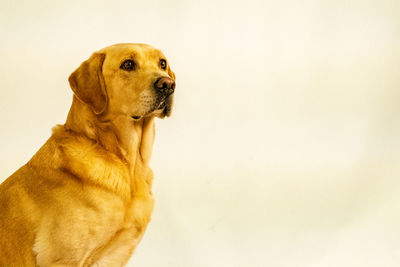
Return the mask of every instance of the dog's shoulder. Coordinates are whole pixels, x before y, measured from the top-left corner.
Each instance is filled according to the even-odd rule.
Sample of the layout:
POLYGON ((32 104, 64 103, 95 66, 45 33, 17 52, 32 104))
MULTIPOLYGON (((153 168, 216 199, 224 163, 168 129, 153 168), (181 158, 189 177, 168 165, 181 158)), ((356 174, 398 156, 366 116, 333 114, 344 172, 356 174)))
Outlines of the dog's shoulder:
POLYGON ((130 194, 130 178, 128 166, 125 162, 114 154, 107 151, 99 144, 83 135, 74 133, 65 129, 63 125, 59 125, 53 128, 53 134, 45 144, 30 161, 30 165, 36 165, 42 168, 46 166, 54 170, 68 173, 76 179, 80 181, 84 184, 90 184, 102 187, 116 194, 125 199, 129 198, 130 194))

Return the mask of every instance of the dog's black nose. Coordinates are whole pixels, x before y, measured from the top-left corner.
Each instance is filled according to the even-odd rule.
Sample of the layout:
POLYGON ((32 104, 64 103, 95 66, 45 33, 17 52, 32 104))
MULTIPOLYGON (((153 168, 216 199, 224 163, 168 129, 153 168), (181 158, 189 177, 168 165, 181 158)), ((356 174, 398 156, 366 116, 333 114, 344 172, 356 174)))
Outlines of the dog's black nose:
POLYGON ((160 77, 154 84, 155 88, 161 93, 164 94, 169 95, 173 93, 175 88, 175 81, 168 77, 160 77))

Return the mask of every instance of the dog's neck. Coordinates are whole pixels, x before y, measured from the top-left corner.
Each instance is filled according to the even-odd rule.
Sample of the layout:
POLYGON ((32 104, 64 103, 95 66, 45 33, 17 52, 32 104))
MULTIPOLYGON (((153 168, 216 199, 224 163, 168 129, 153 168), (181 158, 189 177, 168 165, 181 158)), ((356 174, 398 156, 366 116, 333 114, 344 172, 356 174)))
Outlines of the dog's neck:
POLYGON ((89 106, 81 102, 74 96, 72 105, 65 124, 66 129, 85 136, 90 139, 94 140, 106 150, 116 155, 120 158, 127 161, 133 168, 139 158, 145 163, 150 160, 154 138, 154 117, 143 118, 137 121, 128 116, 123 114, 117 115, 108 115, 98 116, 94 114, 89 106))

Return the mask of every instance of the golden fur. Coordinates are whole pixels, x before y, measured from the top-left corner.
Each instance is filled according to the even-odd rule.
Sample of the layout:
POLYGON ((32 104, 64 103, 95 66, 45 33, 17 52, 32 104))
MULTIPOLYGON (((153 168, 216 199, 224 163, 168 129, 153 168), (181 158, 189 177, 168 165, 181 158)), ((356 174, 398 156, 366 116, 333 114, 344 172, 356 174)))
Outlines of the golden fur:
POLYGON ((166 70, 159 67, 160 58, 165 58, 162 52, 147 45, 137 44, 118 44, 103 49, 95 53, 74 72, 70 75, 69 82, 74 93, 73 102, 66 123, 55 127, 52 135, 27 164, 23 166, 0 185, 0 265, 9 267, 50 266, 122 266, 126 263, 141 239, 150 219, 153 208, 153 199, 151 189, 153 174, 148 165, 151 155, 154 138, 154 118, 168 116, 172 100, 172 95, 162 101, 170 103, 162 109, 153 85, 156 79, 160 77, 176 78, 169 66, 166 70), (135 60, 135 71, 124 71, 120 66, 125 59, 135 60))

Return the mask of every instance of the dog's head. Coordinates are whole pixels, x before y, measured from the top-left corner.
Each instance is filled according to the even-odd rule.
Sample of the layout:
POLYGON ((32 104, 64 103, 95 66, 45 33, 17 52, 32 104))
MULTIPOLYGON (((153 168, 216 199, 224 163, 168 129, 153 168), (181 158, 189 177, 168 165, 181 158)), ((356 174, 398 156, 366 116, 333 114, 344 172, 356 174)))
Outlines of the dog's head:
POLYGON ((91 107, 94 114, 99 115, 105 114, 124 115, 128 115, 136 120, 147 116, 154 115, 162 118, 171 114, 173 102, 173 95, 175 87, 175 76, 166 58, 161 51, 148 45, 140 44, 119 44, 107 47, 95 53, 70 75, 69 80, 70 85, 74 93, 78 99, 91 107))

